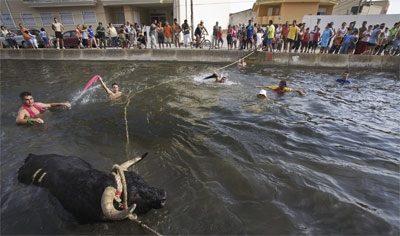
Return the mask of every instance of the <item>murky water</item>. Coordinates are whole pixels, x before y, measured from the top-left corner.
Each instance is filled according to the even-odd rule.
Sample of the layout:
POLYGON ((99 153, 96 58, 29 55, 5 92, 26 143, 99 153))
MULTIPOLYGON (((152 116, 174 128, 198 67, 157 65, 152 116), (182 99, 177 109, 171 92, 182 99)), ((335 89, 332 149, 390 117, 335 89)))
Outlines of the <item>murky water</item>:
POLYGON ((208 64, 139 62, 87 62, 1 61, 1 233, 59 234, 63 233, 78 234, 144 233, 130 221, 79 225, 45 189, 18 184, 16 172, 28 153, 42 154, 49 153, 78 156, 93 164, 98 169, 109 171, 114 163, 125 161, 125 130, 122 103, 109 103, 99 85, 78 99, 78 94, 87 80, 95 74, 101 74, 107 83, 119 82, 123 90, 139 91, 157 84, 162 84, 135 95, 128 109, 130 140, 130 152, 138 154, 149 151, 149 156, 134 168, 152 185, 161 187, 168 192, 168 201, 165 208, 148 213, 141 219, 163 234, 309 234, 400 234, 400 215, 399 184, 400 144, 400 84, 393 74, 363 72, 351 73, 351 85, 340 86, 335 83, 339 71, 274 69, 250 66, 245 72, 232 68, 224 72, 230 77, 231 84, 201 83, 200 77, 218 66, 208 64), (30 90, 36 99, 43 102, 74 100, 72 110, 48 112, 45 117, 46 125, 28 128, 14 125, 19 103, 18 94, 24 90, 30 90), (255 85, 275 84, 281 79, 287 79, 291 87, 304 89, 308 94, 302 98, 294 93, 279 97, 270 93, 270 100, 257 100, 255 85))

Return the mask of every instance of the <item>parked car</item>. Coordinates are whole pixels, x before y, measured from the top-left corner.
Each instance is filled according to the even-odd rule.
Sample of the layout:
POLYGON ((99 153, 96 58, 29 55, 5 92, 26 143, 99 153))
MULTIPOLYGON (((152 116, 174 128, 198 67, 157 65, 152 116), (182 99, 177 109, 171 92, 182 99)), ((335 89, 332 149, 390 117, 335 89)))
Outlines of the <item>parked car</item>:
MULTIPOLYGON (((63 35, 64 47, 69 48, 78 48, 78 47, 80 43, 78 37, 77 38, 75 30, 71 30, 63 33, 63 35)), ((53 41, 53 45, 56 46, 56 38, 54 38, 53 41)))

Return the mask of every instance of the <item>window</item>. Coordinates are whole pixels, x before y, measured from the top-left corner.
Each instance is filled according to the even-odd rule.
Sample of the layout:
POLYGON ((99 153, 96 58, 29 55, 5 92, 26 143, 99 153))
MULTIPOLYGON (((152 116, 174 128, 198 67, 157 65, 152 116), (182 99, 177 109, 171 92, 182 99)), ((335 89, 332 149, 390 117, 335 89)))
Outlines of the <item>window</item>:
POLYGON ((317 15, 326 15, 327 11, 327 8, 323 7, 320 7, 318 10, 317 15))
POLYGON ((269 7, 267 10, 267 16, 276 16, 280 14, 280 7, 278 6, 276 7, 269 7))
POLYGON ((1 14, 0 15, 1 25, 3 25, 9 28, 14 27, 14 24, 10 14, 8 13, 3 13, 1 14))
POLYGON ((44 26, 50 26, 52 24, 53 20, 52 13, 40 13, 42 24, 44 26))
POLYGON ((62 24, 65 25, 74 25, 74 20, 73 16, 71 12, 61 12, 60 15, 60 19, 62 24))
POLYGON ((34 18, 32 14, 30 13, 21 13, 21 17, 23 22, 25 26, 32 27, 36 26, 36 23, 34 18))
POLYGON ((96 16, 95 12, 91 11, 84 11, 83 13, 82 11, 83 19, 84 24, 88 24, 95 23, 97 22, 96 17, 96 16))

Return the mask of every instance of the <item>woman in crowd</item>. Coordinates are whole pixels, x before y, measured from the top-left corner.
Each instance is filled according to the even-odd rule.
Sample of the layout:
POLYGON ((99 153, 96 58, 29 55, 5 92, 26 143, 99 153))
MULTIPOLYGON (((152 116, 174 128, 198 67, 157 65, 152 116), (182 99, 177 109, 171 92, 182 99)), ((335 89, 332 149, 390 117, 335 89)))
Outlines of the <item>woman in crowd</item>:
POLYGON ((164 33, 164 28, 162 27, 162 23, 160 22, 159 21, 156 29, 157 35, 157 39, 159 46, 160 50, 162 48, 164 48, 164 42, 165 38, 164 33))
POLYGON ((321 46, 320 53, 326 53, 328 52, 329 44, 330 40, 333 35, 333 32, 331 28, 331 24, 329 23, 325 28, 325 29, 322 34, 320 42, 320 48, 321 46))

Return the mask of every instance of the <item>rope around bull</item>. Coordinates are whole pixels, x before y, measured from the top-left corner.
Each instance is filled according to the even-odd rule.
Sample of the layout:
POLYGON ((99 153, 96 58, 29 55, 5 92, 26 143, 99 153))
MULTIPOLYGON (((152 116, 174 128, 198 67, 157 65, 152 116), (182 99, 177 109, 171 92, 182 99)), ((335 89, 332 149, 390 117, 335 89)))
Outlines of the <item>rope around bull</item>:
MULTIPOLYGON (((142 90, 138 91, 134 93, 130 90, 128 94, 127 101, 124 107, 124 113, 125 131, 126 141, 125 148, 126 158, 129 159, 129 147, 130 141, 128 121, 127 116, 127 110, 133 96, 162 85, 181 80, 182 78, 177 78, 160 83, 146 88, 142 90)), ((137 218, 132 212, 128 217, 129 219, 137 224, 141 227, 146 231, 155 235, 162 236, 157 231, 148 226, 137 218)), ((127 187, 125 177, 123 172, 118 165, 115 165, 116 170, 121 177, 121 181, 123 186, 124 201, 123 202, 125 209, 128 209, 127 202, 127 187)), ((227 68, 237 63, 253 54, 255 50, 245 56, 227 65, 215 70, 218 71, 227 68)))

